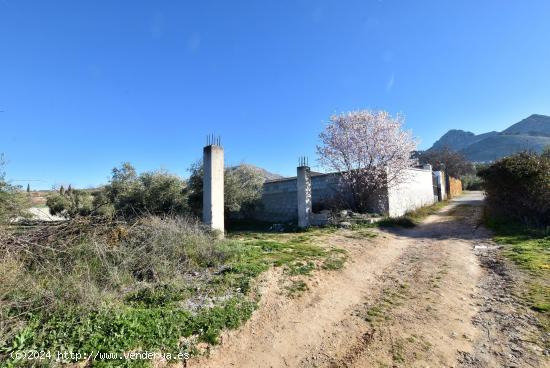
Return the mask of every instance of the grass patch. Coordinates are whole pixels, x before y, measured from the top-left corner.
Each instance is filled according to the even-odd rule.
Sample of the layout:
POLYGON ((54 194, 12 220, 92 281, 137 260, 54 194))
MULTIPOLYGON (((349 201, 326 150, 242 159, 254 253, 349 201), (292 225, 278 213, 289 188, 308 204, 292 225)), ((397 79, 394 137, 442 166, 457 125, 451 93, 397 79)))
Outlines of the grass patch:
POLYGON ((285 287, 287 294, 290 298, 295 298, 299 296, 309 289, 306 283, 302 280, 292 280, 290 284, 291 285, 289 285, 285 287))
POLYGON ((311 274, 312 271, 316 269, 316 267, 314 263, 310 261, 306 262, 300 262, 300 261, 295 263, 288 266, 287 271, 288 269, 288 274, 292 276, 301 275, 307 275, 311 274))
POLYGON ((330 257, 326 258, 322 265, 322 268, 326 270, 338 270, 342 268, 343 268, 346 258, 341 256, 339 257, 330 257))
POLYGON ((383 219, 377 223, 378 226, 385 227, 398 227, 411 228, 416 226, 422 222, 425 218, 437 212, 447 205, 449 201, 442 201, 431 205, 419 208, 413 211, 408 212, 404 215, 399 217, 392 218, 388 217, 383 219))
MULTIPOLYGON (((365 228, 365 225, 352 225, 352 231, 344 234, 344 237, 352 239, 365 239, 374 238, 378 235, 377 234, 367 228, 365 228)), ((373 226, 369 226, 367 227, 371 227, 373 226)))
POLYGON ((384 322, 392 318, 390 313, 393 309, 402 305, 402 301, 406 296, 408 285, 403 284, 399 284, 398 289, 388 288, 383 289, 381 296, 378 303, 367 308, 366 316, 363 318, 374 327, 380 322, 384 322))
POLYGON ((485 221, 487 226, 494 231, 494 240, 499 244, 503 246, 502 254, 511 260, 522 269, 529 273, 528 284, 526 290, 521 294, 525 299, 532 309, 540 313, 541 320, 545 327, 546 331, 550 331, 550 234, 548 230, 528 228, 519 224, 502 222, 486 217, 485 221))

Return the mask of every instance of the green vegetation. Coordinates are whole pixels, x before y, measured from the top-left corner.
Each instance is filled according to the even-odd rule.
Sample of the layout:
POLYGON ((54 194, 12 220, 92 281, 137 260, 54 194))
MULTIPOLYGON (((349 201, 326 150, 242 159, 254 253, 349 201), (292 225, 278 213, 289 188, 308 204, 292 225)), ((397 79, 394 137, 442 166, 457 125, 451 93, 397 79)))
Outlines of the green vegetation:
MULTIPOLYGON (((260 199, 265 179, 260 169, 249 165, 242 164, 242 165, 226 168, 224 172, 224 202, 225 212, 229 214, 239 213, 245 217, 252 212, 260 199)), ((202 209, 203 183, 203 170, 202 163, 194 163, 190 169, 191 175, 188 181, 188 185, 190 194, 188 200, 190 211, 200 217, 202 209)))
POLYGON ((363 224, 352 224, 352 229, 356 231, 344 234, 345 237, 352 239, 358 239, 373 238, 377 236, 377 235, 378 234, 368 229, 373 227, 373 224, 367 223, 363 224))
POLYGON ((91 193, 87 191, 70 189, 72 190, 62 191, 63 194, 59 193, 52 194, 47 198, 46 205, 52 215, 65 215, 70 217, 74 217, 78 215, 85 216, 91 214, 93 210, 93 197, 91 193))
POLYGON ((550 330, 550 232, 544 230, 528 228, 524 226, 512 223, 505 223, 492 220, 488 217, 485 222, 494 232, 494 237, 495 241, 504 247, 503 254, 510 259, 520 267, 529 273, 528 286, 523 295, 529 304, 531 308, 541 313, 542 318, 546 328, 550 330))
POLYGON ((306 283, 302 280, 292 280, 289 286, 286 287, 287 294, 290 298, 294 298, 297 297, 309 289, 306 283))
MULTIPOLYGON (((34 349, 51 351, 88 353, 99 352, 158 351, 175 355, 181 351, 196 353, 196 342, 216 343, 221 329, 236 328, 250 317, 257 303, 253 288, 253 279, 273 265, 283 267, 291 281, 287 295, 294 297, 307 290, 307 285, 300 278, 318 269, 337 269, 342 267, 346 256, 342 250, 322 246, 322 238, 335 229, 312 229, 303 232, 281 233, 241 232, 229 235, 226 240, 219 240, 202 229, 200 224, 190 219, 146 217, 130 222, 84 217, 66 223, 29 228, 19 227, 4 233, 0 255, 0 360, 9 365, 25 366, 25 362, 12 360, 9 354, 34 349)), ((92 361, 92 366, 143 366, 143 361, 103 361, 92 361)))
POLYGON ((447 205, 449 201, 442 201, 431 205, 419 208, 413 211, 408 212, 404 215, 399 217, 391 218, 386 218, 378 222, 377 225, 383 227, 393 227, 395 226, 407 228, 411 228, 416 226, 422 222, 425 218, 437 212, 447 205))
MULTIPOLYGON (((60 188, 59 192, 49 196, 47 204, 52 215, 63 215, 71 218, 90 215, 130 219, 148 215, 187 215, 192 214, 200 217, 202 209, 202 186, 203 174, 202 165, 194 164, 190 170, 192 175, 187 181, 177 176, 161 170, 142 173, 138 175, 131 163, 125 163, 118 167, 113 169, 110 183, 98 190, 80 190, 60 188)), ((225 211, 229 214, 239 214, 238 218, 248 218, 260 198, 264 180, 263 175, 259 169, 248 165, 240 165, 225 170, 224 184, 225 196, 225 211)))
POLYGON ((486 202, 488 211, 491 217, 505 221, 521 222, 530 226, 541 227, 550 226, 550 158, 546 154, 538 155, 534 153, 525 152, 501 159, 479 173, 483 179, 486 192, 486 202))
POLYGON ((504 246, 503 254, 510 259, 529 274, 526 287, 521 293, 531 308, 540 313, 541 320, 546 330, 550 331, 550 156, 546 150, 541 155, 526 152, 503 158, 480 172, 487 192, 485 222, 494 232, 495 241, 504 246))
POLYGON ((479 173, 488 167, 488 164, 484 164, 474 163, 475 173, 471 173, 464 175, 461 177, 463 189, 465 190, 478 191, 484 189, 483 184, 483 179, 479 175, 479 173))
POLYGON ((5 162, 3 154, 0 154, 0 227, 11 219, 18 216, 27 216, 26 210, 29 206, 29 200, 28 196, 23 194, 21 187, 13 185, 6 181, 4 169, 5 162))

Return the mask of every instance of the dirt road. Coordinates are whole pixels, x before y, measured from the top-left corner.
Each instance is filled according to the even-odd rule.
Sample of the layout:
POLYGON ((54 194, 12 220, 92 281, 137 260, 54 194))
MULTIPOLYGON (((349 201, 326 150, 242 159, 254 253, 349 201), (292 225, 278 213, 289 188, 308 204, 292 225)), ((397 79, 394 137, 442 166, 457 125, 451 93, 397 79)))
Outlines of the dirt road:
POLYGON ((346 249, 349 253, 349 261, 343 270, 318 273, 304 280, 310 289, 298 298, 290 299, 282 292, 283 276, 276 271, 267 272, 259 289, 262 295, 260 306, 248 323, 240 329, 224 335, 221 345, 211 350, 209 356, 187 362, 189 367, 550 367, 549 361, 543 350, 537 323, 530 311, 511 295, 522 279, 510 265, 499 257, 497 248, 490 240, 487 231, 478 224, 482 198, 479 193, 469 193, 452 203, 437 214, 431 216, 416 228, 391 231, 376 231, 379 235, 373 239, 348 237, 345 229, 329 237, 326 242, 346 249))

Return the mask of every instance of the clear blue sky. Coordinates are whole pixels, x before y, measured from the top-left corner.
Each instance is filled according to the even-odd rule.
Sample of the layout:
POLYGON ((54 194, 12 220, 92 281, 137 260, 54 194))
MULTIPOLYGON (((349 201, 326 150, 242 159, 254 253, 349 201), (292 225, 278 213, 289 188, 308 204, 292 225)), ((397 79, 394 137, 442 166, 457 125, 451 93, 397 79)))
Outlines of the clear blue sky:
POLYGON ((163 168, 186 177, 189 164, 201 156, 206 134, 212 132, 222 135, 228 164, 248 162, 288 176, 294 173, 298 155, 308 155, 313 162, 317 136, 330 114, 360 108, 382 109, 405 114, 407 125, 421 141, 421 148, 426 148, 451 127, 480 132, 502 129, 533 113, 550 114, 550 1, 463 0, 403 1, 109 1, 48 1, 0 0, 0 150, 9 158, 8 177, 25 186, 29 179, 33 188, 48 188, 57 183, 71 183, 81 188, 106 182, 112 167, 129 160, 141 171, 163 168))

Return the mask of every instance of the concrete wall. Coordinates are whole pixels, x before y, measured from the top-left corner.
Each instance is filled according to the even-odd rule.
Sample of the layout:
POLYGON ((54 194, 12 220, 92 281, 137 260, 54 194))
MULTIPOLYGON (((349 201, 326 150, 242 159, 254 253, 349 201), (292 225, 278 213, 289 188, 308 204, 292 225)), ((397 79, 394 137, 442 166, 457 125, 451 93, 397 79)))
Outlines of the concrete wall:
MULTIPOLYGON (((255 217, 261 220, 268 221, 281 221, 281 222, 297 220, 298 216, 297 187, 297 181, 295 177, 282 179, 266 182, 263 187, 263 191, 260 209, 256 212, 255 217)), ((311 200, 313 208, 321 204, 334 198, 338 181, 337 175, 333 174, 325 174, 311 173, 311 200)))
MULTIPOLYGON (((379 203, 373 206, 373 212, 394 216, 401 216, 406 212, 422 206, 434 203, 433 183, 431 170, 410 168, 405 174, 407 182, 392 188, 383 190, 379 203)), ((261 207, 256 213, 256 218, 266 221, 277 222, 296 221, 298 217, 297 182, 296 177, 267 182, 264 184, 261 207)), ((312 173, 311 178, 312 205, 314 210, 323 203, 335 200, 339 178, 338 174, 324 174, 312 173)))
POLYGON ((434 197, 432 175, 432 171, 423 169, 409 168, 405 173, 405 181, 399 185, 389 186, 388 193, 387 215, 391 217, 403 216, 406 212, 414 210, 421 207, 433 204, 435 202, 434 197))
POLYGON ((260 208, 256 211, 255 216, 259 220, 279 222, 292 221, 297 219, 297 183, 296 178, 290 178, 288 179, 266 182, 263 187, 263 191, 260 208))

